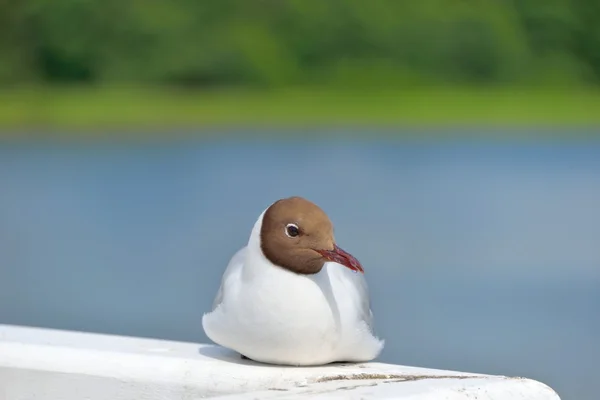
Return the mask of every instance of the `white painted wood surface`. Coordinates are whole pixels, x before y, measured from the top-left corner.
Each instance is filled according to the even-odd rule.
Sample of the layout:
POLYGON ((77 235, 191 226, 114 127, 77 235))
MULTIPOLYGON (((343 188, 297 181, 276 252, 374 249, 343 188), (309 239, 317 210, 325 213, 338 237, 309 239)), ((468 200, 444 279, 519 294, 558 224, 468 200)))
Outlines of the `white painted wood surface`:
POLYGON ((216 346, 138 338, 0 325, 0 400, 186 400, 214 397, 229 399, 335 399, 422 399, 535 400, 558 400, 558 395, 546 385, 529 379, 456 372, 377 363, 355 364, 336 364, 319 367, 298 368, 264 365, 241 359, 238 354, 216 346))

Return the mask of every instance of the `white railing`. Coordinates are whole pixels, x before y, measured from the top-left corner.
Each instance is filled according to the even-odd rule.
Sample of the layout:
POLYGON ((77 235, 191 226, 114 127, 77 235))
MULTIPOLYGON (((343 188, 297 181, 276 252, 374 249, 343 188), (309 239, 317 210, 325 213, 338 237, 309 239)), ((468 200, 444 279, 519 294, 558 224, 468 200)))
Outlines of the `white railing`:
POLYGON ((299 368, 272 366, 240 359, 238 354, 216 346, 200 344, 33 328, 0 324, 0 400, 189 400, 210 397, 224 397, 229 399, 298 398, 428 399, 560 400, 558 395, 548 386, 530 379, 446 371, 377 363, 353 364, 333 364, 328 366, 299 368))

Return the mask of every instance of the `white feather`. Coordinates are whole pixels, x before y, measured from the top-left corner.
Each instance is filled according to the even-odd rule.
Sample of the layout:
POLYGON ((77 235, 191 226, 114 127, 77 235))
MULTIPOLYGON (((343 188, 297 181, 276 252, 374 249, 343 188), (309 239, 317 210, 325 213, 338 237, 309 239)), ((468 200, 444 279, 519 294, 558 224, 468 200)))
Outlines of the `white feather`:
POLYGON ((328 262, 319 273, 312 275, 299 275, 271 264, 260 250, 260 230, 264 211, 258 219, 253 229, 247 246, 239 250, 231 259, 225 271, 211 311, 203 316, 203 328, 209 338, 216 343, 236 351, 254 360, 268 363, 292 365, 318 365, 338 361, 349 361, 360 362, 375 359, 383 348, 384 342, 373 335, 372 320, 367 284, 363 274, 354 272, 339 264, 328 262))

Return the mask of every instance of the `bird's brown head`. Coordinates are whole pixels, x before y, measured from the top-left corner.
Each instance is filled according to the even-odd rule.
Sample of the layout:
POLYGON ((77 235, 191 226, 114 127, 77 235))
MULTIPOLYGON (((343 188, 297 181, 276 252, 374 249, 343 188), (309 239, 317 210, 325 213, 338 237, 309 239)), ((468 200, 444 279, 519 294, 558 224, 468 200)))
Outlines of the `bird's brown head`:
POLYGON ((261 249, 266 258, 273 264, 299 274, 311 274, 318 273, 328 261, 336 262, 354 271, 364 273, 362 266, 357 259, 337 246, 335 242, 332 223, 323 210, 313 203, 301 197, 290 197, 274 203, 264 212, 260 234, 261 249))

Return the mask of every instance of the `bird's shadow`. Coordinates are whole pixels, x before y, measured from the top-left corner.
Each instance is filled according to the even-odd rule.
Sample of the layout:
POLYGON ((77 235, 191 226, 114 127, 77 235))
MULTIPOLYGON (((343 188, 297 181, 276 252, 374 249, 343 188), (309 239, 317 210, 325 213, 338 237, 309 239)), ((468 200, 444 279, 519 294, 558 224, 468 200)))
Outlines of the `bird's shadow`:
POLYGON ((242 359, 241 354, 232 350, 216 345, 210 345, 208 346, 203 346, 198 349, 199 354, 203 356, 224 362, 241 365, 250 366, 255 366, 275 368, 320 368, 329 366, 333 367, 356 366, 362 363, 342 362, 334 362, 329 364, 312 366, 295 366, 270 364, 259 362, 249 359, 242 359))

